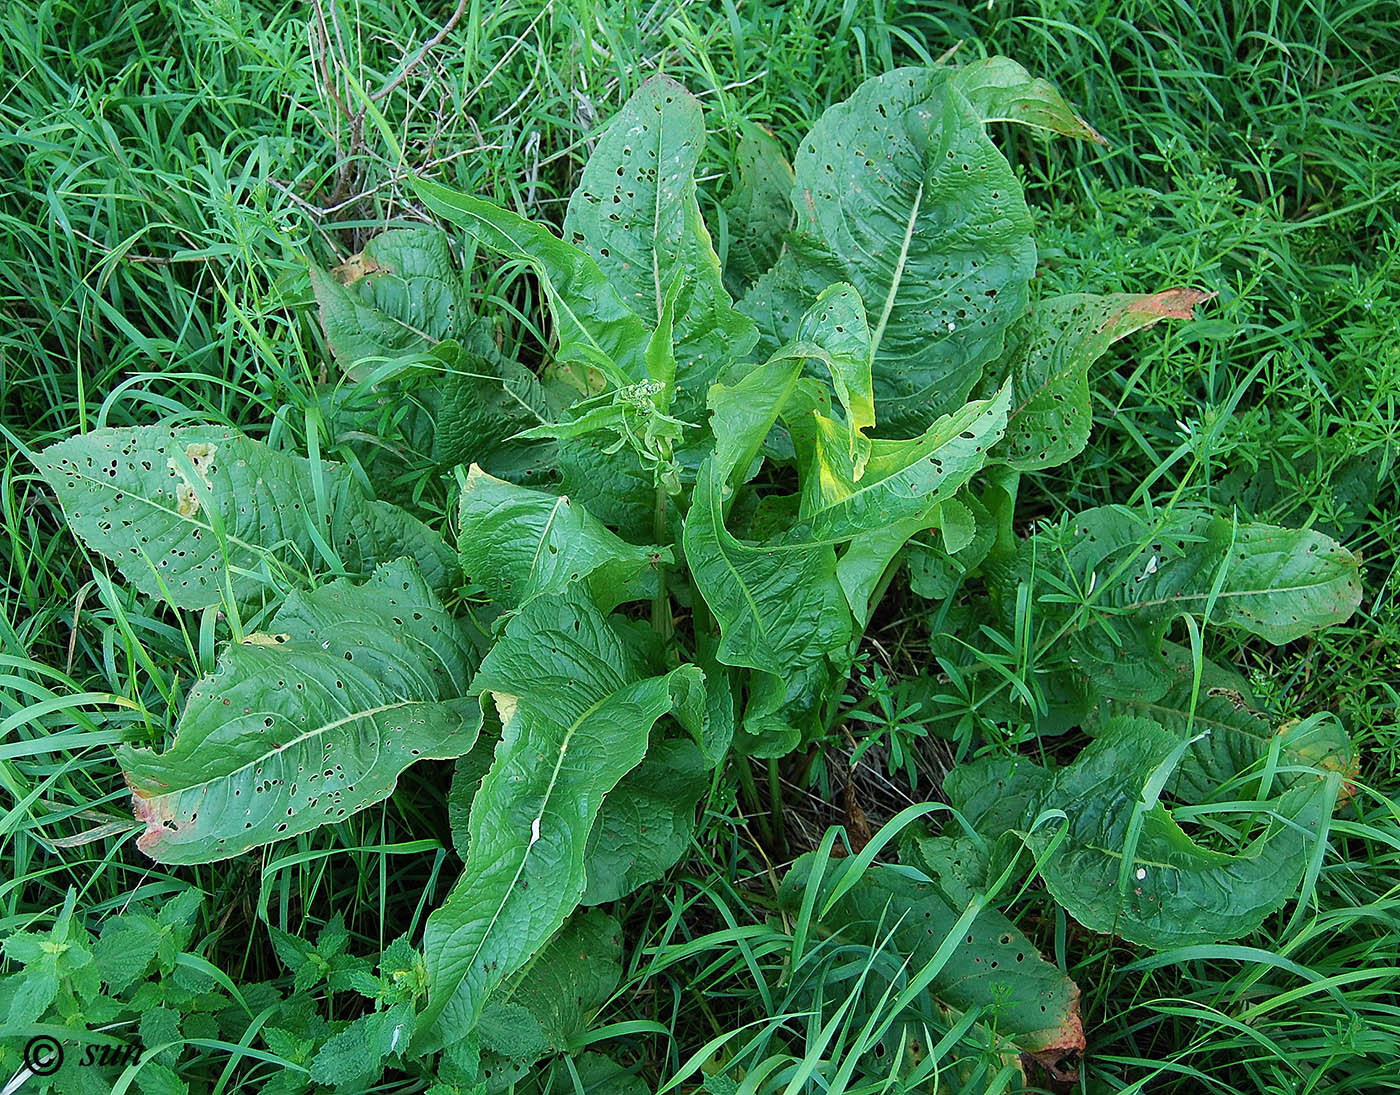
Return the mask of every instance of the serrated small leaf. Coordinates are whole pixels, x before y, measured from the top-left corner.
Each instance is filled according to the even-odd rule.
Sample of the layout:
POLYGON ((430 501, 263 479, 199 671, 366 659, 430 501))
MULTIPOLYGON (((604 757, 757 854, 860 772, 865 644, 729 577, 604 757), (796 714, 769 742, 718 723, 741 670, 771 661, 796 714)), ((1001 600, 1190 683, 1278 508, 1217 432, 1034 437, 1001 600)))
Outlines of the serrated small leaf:
POLYGON ((145 1061, 136 1075, 137 1085, 142 1095, 189 1095, 189 1086, 167 1065, 154 1061, 145 1061))
POLYGON ((166 863, 209 862, 334 822, 389 796, 402 770, 421 758, 452 758, 469 751, 480 728, 480 705, 465 697, 477 652, 465 631, 434 597, 414 563, 402 560, 383 566, 362 586, 340 579, 307 594, 292 594, 270 623, 271 635, 255 635, 226 649, 217 672, 192 688, 173 743, 163 754, 124 746, 119 752, 138 818, 148 826, 137 845, 151 857, 166 863))
POLYGON ((404 1053, 409 1046, 415 1023, 415 1014, 411 1003, 405 1002, 360 1017, 329 1038, 316 1053, 310 1069, 310 1077, 313 1082, 338 1087, 358 1087, 377 1079, 385 1059, 394 1054, 404 1053))
POLYGON ((575 584, 556 597, 534 599, 513 618, 479 670, 472 689, 491 696, 504 728, 494 761, 472 803, 465 870, 445 903, 430 916, 423 941, 430 982, 422 1043, 432 1049, 472 1032, 490 993, 533 955, 577 904, 586 887, 582 852, 604 796, 643 758, 652 724, 676 706, 689 708, 685 722, 700 724, 704 679, 693 665, 660 676, 646 677, 608 623, 575 584))
POLYGON ((112 917, 103 924, 100 936, 94 947, 94 960, 102 977, 114 995, 123 993, 144 975, 156 958, 164 932, 160 924, 152 918, 143 914, 130 912, 112 917))
POLYGON ((286 570, 295 575, 324 564, 316 540, 330 544, 349 573, 366 573, 379 564, 405 555, 415 559, 431 587, 443 594, 455 584, 456 558, 438 534, 397 507, 367 498, 351 475, 339 465, 323 462, 315 469, 308 459, 273 449, 232 430, 211 426, 169 427, 103 428, 54 444, 42 452, 38 467, 57 495, 71 528, 90 548, 109 558, 139 590, 193 610, 221 604, 226 581, 238 601, 251 601, 270 586, 264 574, 286 570), (318 475, 323 486, 324 512, 318 504, 312 480, 318 475))

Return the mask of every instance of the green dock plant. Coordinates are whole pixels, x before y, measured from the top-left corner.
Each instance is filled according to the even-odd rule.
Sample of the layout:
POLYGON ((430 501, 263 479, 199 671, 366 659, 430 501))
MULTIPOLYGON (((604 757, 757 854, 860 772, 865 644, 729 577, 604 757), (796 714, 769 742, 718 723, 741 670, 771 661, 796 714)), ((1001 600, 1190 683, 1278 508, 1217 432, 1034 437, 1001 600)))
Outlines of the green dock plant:
MULTIPOLYGON (((393 794, 401 772, 419 760, 455 760, 452 825, 462 873, 414 946, 402 940, 359 989, 374 1010, 296 1048, 315 1082, 360 1082, 386 1065, 432 1060, 444 1082, 501 1089, 526 1077, 535 1060, 569 1049, 619 980, 620 927, 598 907, 656 882, 687 850, 696 806, 719 773, 819 743, 834 727, 865 629, 901 567, 916 594, 941 604, 976 580, 959 632, 975 645, 988 627, 1019 637, 1031 686, 1002 696, 1011 720, 1087 728, 1093 743, 1063 768, 994 756, 956 767, 946 783, 952 811, 941 830, 914 824, 852 856, 833 859, 831 839, 790 867, 781 891, 785 910, 826 937, 891 942, 919 974, 905 989, 994 1024, 998 1038, 1058 1069, 1084 1047, 1077 988, 995 904, 1034 868, 1057 901, 1085 927, 1157 949, 1249 933, 1295 894, 1354 761, 1346 734, 1330 714, 1278 728, 1259 716, 1241 683, 1202 654, 1207 623, 1282 644, 1348 617, 1361 597, 1356 559, 1323 534, 1249 524, 1189 506, 1097 508, 1020 537, 1013 519, 1021 475, 1071 461, 1090 437, 1090 367, 1115 341, 1168 318, 1187 320, 1206 293, 1036 296, 1032 219, 1016 175, 987 130, 1004 121, 1083 141, 1100 138, 1050 86, 1001 57, 961 67, 902 68, 869 80, 819 118, 791 165, 762 130, 746 135, 728 216, 736 245, 723 268, 701 213, 694 172, 706 137, 700 102, 665 76, 647 80, 598 139, 567 209, 562 232, 423 178, 417 196, 467 240, 466 254, 529 267, 548 310, 548 360, 535 370, 502 355, 439 228, 392 228, 344 267, 311 276, 329 346, 358 391, 402 400, 397 427, 456 484, 455 544, 399 504, 372 451, 356 472, 206 425, 99 429, 49 447, 40 461, 75 534, 142 591, 185 611, 222 610, 232 634, 214 674, 194 685, 168 747, 120 749, 147 855, 171 865, 213 862, 338 821, 393 794), (1223 820, 1186 830, 1171 807, 1214 805, 1223 820)), ((615 1066, 586 1054, 577 1067, 605 1090, 615 1066)), ((277 946, 311 969, 317 948, 288 936, 277 946)), ((334 398, 329 416, 369 414, 354 398, 334 398)))

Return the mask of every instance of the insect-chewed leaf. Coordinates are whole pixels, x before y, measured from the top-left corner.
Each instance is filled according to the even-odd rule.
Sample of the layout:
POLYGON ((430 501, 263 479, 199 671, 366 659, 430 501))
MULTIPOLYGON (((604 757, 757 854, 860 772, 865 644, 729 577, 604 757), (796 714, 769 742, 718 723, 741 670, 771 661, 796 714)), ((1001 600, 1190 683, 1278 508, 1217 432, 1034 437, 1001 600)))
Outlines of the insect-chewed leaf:
POLYGON ((536 273, 550 305, 558 337, 557 361, 587 369, 600 366, 614 370, 612 379, 637 381, 645 378, 648 329, 624 301, 590 254, 554 236, 547 228, 482 199, 466 195, 439 184, 420 179, 413 184, 418 195, 430 209, 470 234, 478 243, 510 259, 527 263, 536 273))
POLYGON ((575 913, 525 968, 488 1003, 481 1020, 482 1076, 490 1091, 508 1090, 509 1084, 522 1078, 530 1065, 544 1056, 569 1050, 613 991, 621 976, 621 930, 616 920, 598 910, 575 913))
POLYGON ((428 584, 441 596, 456 583, 456 556, 438 534, 397 507, 367 498, 347 471, 332 462, 314 467, 308 459, 276 450, 232 430, 207 425, 175 429, 153 426, 97 430, 54 444, 42 452, 38 467, 57 495, 71 528, 89 547, 107 557, 143 592, 166 598, 177 607, 195 609, 221 604, 226 582, 237 601, 251 601, 267 584, 267 572, 284 566, 301 571, 319 558, 318 542, 330 545, 350 573, 368 573, 377 564, 405 555, 417 561, 428 584), (313 483, 318 476, 323 487, 324 509, 318 502, 313 483))
POLYGON ((137 845, 156 861, 191 864, 221 859, 340 820, 390 795, 401 772, 418 759, 455 758, 471 749, 481 724, 480 704, 465 697, 477 653, 467 634, 439 603, 412 562, 401 560, 384 565, 362 586, 340 579, 307 594, 293 593, 271 621, 271 635, 256 635, 225 650, 216 673, 193 687, 173 743, 164 753, 126 747, 119 753, 138 817, 147 827, 137 845))
POLYGON ((1045 469, 1064 463, 1083 450, 1091 433, 1092 413, 1088 381, 1089 368, 1116 341, 1167 318, 1191 319, 1194 306, 1215 295, 1190 289, 1173 289, 1150 295, 1117 294, 1104 296, 1077 294, 1054 297, 1038 302, 1013 330, 1009 356, 1013 398, 1004 446, 1006 463, 1021 470, 1045 469))
MULTIPOLYGON (((987 1022, 1021 1049, 1053 1060, 1083 1051, 1085 1043, 1079 1008, 1079 990, 1064 972, 1041 957, 1035 946, 1001 912, 989 907, 979 912, 930 984, 932 994, 961 1012, 980 1008, 987 1022)), ((880 943, 894 950, 901 962, 907 960, 908 975, 915 978, 935 957, 964 911, 965 904, 950 898, 936 883, 922 881, 888 865, 872 864, 823 917, 824 924, 842 937, 870 946, 880 943)), ((797 861, 782 883, 779 902, 796 912, 811 881, 812 854, 797 861)), ((849 860, 837 864, 820 882, 818 909, 851 868, 849 860)))
POLYGON ((776 262, 782 247, 784 234, 793 220, 790 196, 794 180, 793 169, 778 141, 766 129, 753 123, 745 123, 737 151, 738 185, 724 204, 729 223, 729 241, 724 272, 725 285, 736 297, 776 262))
POLYGON ((953 83, 968 100, 983 122, 1014 122, 1060 135, 1105 144, 1103 138, 1086 122, 1075 113, 1070 105, 1048 81, 1033 77, 1019 64, 1005 57, 991 57, 961 66, 954 71, 953 83))
POLYGON ((494 604, 503 608, 516 608, 539 596, 560 593, 572 582, 586 580, 595 602, 606 612, 623 601, 649 596, 655 586, 656 564, 671 561, 669 549, 638 547, 624 541, 568 498, 530 490, 493 478, 473 464, 461 494, 459 544, 462 567, 467 581, 483 588, 494 604))
POLYGON ((467 291, 442 231, 436 227, 422 226, 389 230, 371 239, 362 251, 329 273, 312 266, 310 275, 328 345, 337 361, 352 379, 360 379, 370 370, 359 364, 367 358, 394 358, 416 350, 426 351, 444 340, 463 338, 471 324, 467 291))
POLYGON ((684 739, 670 739, 652 747, 645 758, 606 797, 588 840, 586 859, 587 888, 581 903, 594 905, 616 900, 661 877, 685 852, 694 828, 695 807, 709 785, 703 756, 698 746, 684 739))
POLYGON ((650 329, 661 323, 667 293, 677 276, 683 280, 673 309, 677 399, 673 411, 683 419, 703 406, 704 393, 727 363, 751 349, 757 337, 752 321, 736 311, 722 283, 719 262, 699 210, 693 173, 706 138, 700 101, 673 80, 659 74, 649 79, 633 94, 599 139, 570 201, 564 223, 565 238, 591 255, 621 296, 650 329))
POLYGON ((919 437, 905 441, 874 440, 862 471, 851 466, 847 425, 813 414, 816 427, 813 450, 809 456, 799 442, 799 461, 807 455, 807 466, 802 470, 803 494, 799 525, 813 540, 839 541, 913 521, 918 528, 932 525, 940 502, 951 498, 986 462, 988 450, 1002 437, 1010 395, 1004 390, 991 399, 969 403, 956 412, 939 418, 919 437))
POLYGON ((605 795, 644 757, 651 727, 664 714, 680 707, 685 725, 699 725, 704 701, 703 677, 695 666, 684 666, 663 676, 643 677, 626 645, 576 584, 557 595, 533 599, 518 612, 483 662, 472 688, 492 697, 504 730, 495 758, 471 805, 464 872, 444 904, 429 917, 423 942, 429 976, 428 1007, 420 1024, 420 1049, 432 1049, 469 1035, 476 1027, 487 997, 557 930, 585 892, 584 855, 588 836, 605 795))
POLYGON ((951 803, 975 831, 985 837, 993 839, 1010 830, 1022 828, 1033 819, 1032 808, 1043 794, 1049 779, 1047 771, 1031 762, 1014 758, 986 757, 955 766, 945 779, 945 791, 951 803))
MULTIPOLYGON (((1042 862, 1042 874, 1051 893, 1082 925, 1158 949, 1231 939, 1254 930, 1296 892, 1320 826, 1333 809, 1342 780, 1340 772, 1320 773, 1294 783, 1275 798, 1259 803, 1258 816, 1268 821, 1264 831, 1233 852, 1204 847, 1184 832, 1169 810, 1148 791, 1183 745, 1183 737, 1150 720, 1125 716, 1111 719, 1072 765, 1055 773, 1038 805, 1064 809, 1069 820, 1062 844, 1042 862), (1136 846, 1128 847, 1137 828, 1136 846)), ((1044 851, 1058 828, 1051 825, 1032 834, 1032 845, 1044 851)))
POLYGON ((1039 533, 1021 545, 1015 566, 996 578, 1005 611, 1010 611, 1016 585, 1034 579, 1040 600, 1037 611, 1050 627, 1070 626, 1069 649, 1103 694, 1161 695, 1168 679, 1161 654, 1165 633, 1179 614, 1202 617, 1211 602, 1210 622, 1235 627, 1277 644, 1288 642, 1321 627, 1345 621, 1360 603, 1361 587, 1357 558, 1317 531, 1239 523, 1197 511, 1180 511, 1160 519, 1116 505, 1082 512, 1064 526, 1039 533))
POLYGON ((986 133, 982 118, 945 68, 903 68, 866 81, 847 101, 828 107, 798 151, 793 198, 797 219, 790 247, 744 298, 739 307, 759 323, 761 352, 771 353, 792 336, 800 316, 823 289, 837 280, 852 283, 864 301, 873 326, 875 395, 883 434, 906 437, 920 433, 933 417, 961 406, 986 365, 1000 357, 1008 328, 1025 311, 1035 258, 1030 219, 1018 180, 986 133))

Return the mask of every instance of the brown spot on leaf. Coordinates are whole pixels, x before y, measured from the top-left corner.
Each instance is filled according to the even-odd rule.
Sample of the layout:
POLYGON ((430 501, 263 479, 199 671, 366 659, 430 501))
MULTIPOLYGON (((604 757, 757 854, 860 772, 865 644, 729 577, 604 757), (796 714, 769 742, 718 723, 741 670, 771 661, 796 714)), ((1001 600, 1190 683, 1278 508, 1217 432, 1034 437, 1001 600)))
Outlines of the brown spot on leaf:
POLYGON ((1185 288, 1172 288, 1157 293, 1137 297, 1123 310, 1141 316, 1152 317, 1153 321, 1166 318, 1189 319, 1194 318, 1194 307, 1215 297, 1217 293, 1185 288))
POLYGON ((332 270, 332 276, 343 285, 349 285, 353 284, 368 274, 377 272, 381 269, 374 261, 360 253, 351 256, 332 270))

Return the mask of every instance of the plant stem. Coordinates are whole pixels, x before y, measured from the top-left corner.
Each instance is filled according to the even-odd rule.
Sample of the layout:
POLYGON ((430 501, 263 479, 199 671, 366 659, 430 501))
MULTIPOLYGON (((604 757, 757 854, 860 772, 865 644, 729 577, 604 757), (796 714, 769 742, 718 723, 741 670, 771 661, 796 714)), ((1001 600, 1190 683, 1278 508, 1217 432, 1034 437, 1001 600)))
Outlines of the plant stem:
POLYGON ((770 758, 768 762, 768 776, 770 800, 769 809, 775 841, 774 850, 781 855, 786 855, 786 843, 784 809, 778 759, 770 758))
POLYGON ((742 797, 747 800, 745 812, 757 825, 761 841, 769 847, 773 847, 773 836, 767 816, 760 807, 760 801, 751 765, 747 756, 736 752, 735 756, 740 782, 742 797))
MULTIPOLYGON (((665 563, 658 559, 657 564, 657 589, 652 608, 652 627, 663 640, 669 640, 672 632, 672 620, 667 589, 667 576, 665 563)), ((659 548, 664 545, 667 531, 667 493, 663 485, 658 484, 655 489, 655 503, 653 527, 655 544, 659 548)))

